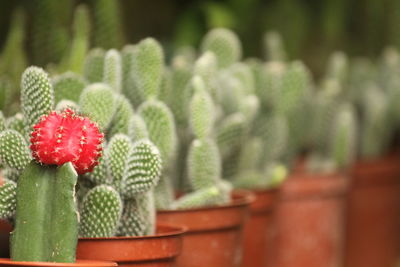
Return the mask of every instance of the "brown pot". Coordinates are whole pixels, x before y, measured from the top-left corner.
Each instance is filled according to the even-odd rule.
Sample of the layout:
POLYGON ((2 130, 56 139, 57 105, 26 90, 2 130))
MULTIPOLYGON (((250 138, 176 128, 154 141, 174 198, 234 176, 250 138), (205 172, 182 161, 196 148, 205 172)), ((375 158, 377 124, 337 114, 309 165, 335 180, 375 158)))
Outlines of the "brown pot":
POLYGON ((9 241, 10 233, 12 230, 12 226, 9 222, 4 220, 0 220, 0 258, 5 258, 9 257, 9 241))
POLYGON ((274 230, 273 237, 274 243, 273 258, 270 266, 275 267, 333 267, 342 266, 343 262, 344 238, 344 218, 345 196, 347 189, 348 182, 345 176, 338 174, 317 174, 297 173, 291 175, 283 184, 281 188, 278 202, 275 208, 274 217, 274 230))
POLYGON ((164 225, 157 225, 157 234, 152 236, 134 237, 121 237, 99 238, 80 238, 78 242, 77 253, 77 259, 109 260, 117 262, 118 266, 153 267, 170 267, 175 266, 175 259, 181 251, 182 243, 182 236, 185 230, 181 227, 175 227, 164 225))
POLYGON ((272 235, 272 223, 273 209, 275 205, 278 194, 278 189, 270 189, 266 190, 258 190, 253 191, 255 198, 254 202, 250 206, 250 219, 246 222, 244 230, 244 239, 243 262, 242 266, 247 267, 266 267, 268 262, 268 258, 272 257, 271 252, 273 246, 272 235))
POLYGON ((184 237, 182 253, 177 260, 177 267, 236 267, 241 265, 242 259, 242 248, 243 226, 249 212, 248 208, 253 199, 253 195, 249 192, 244 191, 237 192, 233 195, 232 203, 225 205, 183 210, 170 210, 158 212, 158 221, 167 223, 183 225, 187 227, 187 232, 184 237))
POLYGON ((391 155, 375 161, 361 161, 356 163, 352 171, 352 182, 349 194, 348 202, 347 223, 347 234, 346 267, 392 267, 398 259, 400 247, 400 162, 396 155, 391 155))
POLYGON ((18 266, 23 267, 112 267, 117 266, 117 264, 113 262, 104 261, 84 260, 78 260, 74 263, 65 263, 43 262, 36 262, 14 261, 10 260, 12 259, 4 258, 0 258, 0 266, 3 267, 14 267, 18 266))

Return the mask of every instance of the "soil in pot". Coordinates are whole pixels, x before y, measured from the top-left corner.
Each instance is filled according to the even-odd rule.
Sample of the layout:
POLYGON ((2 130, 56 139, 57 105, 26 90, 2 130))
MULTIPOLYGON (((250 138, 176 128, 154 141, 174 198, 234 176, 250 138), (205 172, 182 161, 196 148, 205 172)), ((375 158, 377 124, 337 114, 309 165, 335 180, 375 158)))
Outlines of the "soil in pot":
POLYGON ((113 262, 104 261, 86 260, 78 260, 74 263, 64 263, 42 262, 31 262, 13 261, 8 258, 0 258, 0 266, 3 267, 18 267, 16 266, 23 267, 112 267, 117 266, 117 264, 113 262))
POLYGON ((347 220, 346 267, 389 267, 394 266, 399 259, 400 247, 400 159, 399 155, 393 154, 377 160, 369 161, 361 161, 355 164, 352 173, 351 183, 348 201, 347 220))
POLYGON ((344 242, 344 217, 345 199, 348 182, 347 177, 339 174, 322 174, 324 175, 301 173, 296 173, 291 175, 282 185, 274 214, 274 229, 273 238, 274 244, 272 253, 273 257, 269 266, 274 267, 333 267, 342 266, 343 262, 344 242))
POLYGON ((182 236, 185 228, 165 225, 158 225, 156 234, 151 236, 135 237, 121 237, 99 238, 80 238, 78 242, 77 253, 77 259, 83 259, 106 260, 117 262, 119 266, 123 266, 128 267, 132 266, 139 267, 170 267, 175 266, 175 260, 181 251, 182 245, 182 236))
POLYGON ((242 266, 247 267, 266 267, 270 257, 273 245, 272 236, 272 227, 273 211, 278 195, 278 189, 269 189, 267 190, 255 190, 253 191, 255 198, 254 202, 250 206, 250 219, 245 223, 244 238, 243 263, 242 266))
POLYGON ((242 256, 243 226, 249 214, 249 206, 253 199, 252 193, 247 191, 238 191, 233 194, 231 203, 226 205, 198 208, 194 209, 178 210, 159 211, 156 218, 159 222, 183 225, 187 227, 187 231, 184 238, 182 253, 177 260, 177 267, 236 267, 241 266, 242 256))

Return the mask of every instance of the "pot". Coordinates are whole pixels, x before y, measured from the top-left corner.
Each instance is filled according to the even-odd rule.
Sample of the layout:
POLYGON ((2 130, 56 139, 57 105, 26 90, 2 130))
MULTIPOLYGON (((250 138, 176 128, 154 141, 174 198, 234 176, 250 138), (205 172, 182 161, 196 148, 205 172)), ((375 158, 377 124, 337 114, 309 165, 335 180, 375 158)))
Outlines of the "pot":
POLYGON ((242 250, 243 226, 249 214, 249 206, 253 199, 252 192, 244 191, 238 191, 233 194, 231 203, 224 205, 181 210, 166 210, 158 212, 157 217, 159 222, 182 225, 187 227, 187 231, 184 237, 183 247, 181 255, 177 258, 177 267, 236 267, 241 265, 242 259, 242 250))
POLYGON ((164 225, 158 225, 156 234, 152 236, 132 237, 89 238, 80 238, 78 242, 77 251, 77 259, 83 259, 106 260, 118 262, 118 266, 123 266, 128 267, 132 266, 139 267, 166 267, 175 266, 175 259, 180 253, 182 245, 182 236, 185 230, 181 227, 175 227, 164 225))
POLYGON ((9 243, 10 233, 12 230, 12 226, 8 221, 4 220, 0 220, 0 258, 5 258, 9 257, 9 243))
POLYGON ((3 267, 17 267, 15 266, 24 267, 112 267, 117 266, 117 264, 113 262, 102 261, 84 260, 78 260, 74 263, 65 263, 43 262, 36 262, 14 261, 10 260, 12 259, 4 258, 0 258, 0 266, 3 267))
POLYGON ((266 190, 256 190, 252 191, 255 197, 254 201, 250 206, 250 217, 245 225, 244 236, 243 262, 242 266, 247 267, 266 267, 271 257, 271 251, 273 246, 272 241, 272 227, 273 211, 279 191, 278 189, 268 189, 266 190))
POLYGON ((347 232, 346 267, 393 267, 398 259, 400 248, 400 162, 396 155, 393 154, 377 160, 356 162, 352 171, 352 181, 348 201, 347 224, 347 232))
POLYGON ((282 185, 279 197, 274 214, 273 242, 274 241, 272 264, 268 266, 277 267, 333 267, 342 266, 343 262, 344 238, 344 217, 345 199, 348 183, 346 177, 338 173, 324 174, 295 173, 291 175, 282 185))

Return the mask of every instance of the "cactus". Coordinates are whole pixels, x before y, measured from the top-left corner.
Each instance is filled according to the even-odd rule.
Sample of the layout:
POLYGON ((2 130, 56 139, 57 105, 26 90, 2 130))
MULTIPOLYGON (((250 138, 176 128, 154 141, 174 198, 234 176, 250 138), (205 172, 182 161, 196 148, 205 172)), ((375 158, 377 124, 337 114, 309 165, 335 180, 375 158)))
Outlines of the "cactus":
POLYGON ((265 58, 269 61, 273 61, 284 62, 287 58, 286 52, 283 45, 283 41, 281 35, 277 32, 271 31, 265 33, 263 39, 264 50, 264 54, 265 58))
POLYGON ((122 43, 124 38, 123 36, 120 18, 119 1, 99 0, 90 1, 92 9, 93 28, 92 35, 92 39, 94 46, 103 48, 108 49, 115 48, 119 48, 122 43))
POLYGON ((113 136, 116 134, 121 133, 127 135, 128 135, 129 131, 130 124, 130 120, 134 114, 133 108, 132 107, 128 99, 122 95, 117 95, 115 101, 116 108, 114 116, 110 124, 108 132, 108 136, 113 136))
POLYGON ((108 166, 111 176, 111 182, 113 187, 118 191, 122 191, 122 185, 124 173, 127 166, 127 158, 130 153, 132 146, 130 139, 126 136, 122 134, 119 134, 112 137, 105 151, 105 157, 107 160, 108 166))
POLYGON ((85 59, 83 68, 83 72, 85 79, 91 83, 95 83, 103 81, 104 64, 105 56, 105 52, 103 49, 99 48, 95 48, 91 50, 90 50, 85 59))
POLYGON ((0 132, 5 130, 6 128, 6 120, 4 116, 2 111, 0 109, 0 132))
POLYGON ((118 192, 110 186, 105 185, 101 185, 94 188, 88 192, 83 201, 81 212, 81 219, 79 233, 81 237, 111 237, 115 235, 117 231, 118 224, 120 220, 122 212, 122 201, 118 192))
POLYGON ((143 119, 138 115, 134 115, 130 117, 128 129, 128 134, 132 141, 136 141, 144 138, 148 138, 149 136, 146 125, 143 119))
POLYGON ((48 115, 43 116, 37 124, 33 128, 31 143, 32 155, 36 160, 45 164, 54 165, 61 165, 70 161, 78 173, 81 174, 92 171, 94 167, 98 164, 98 158, 100 157, 102 149, 101 145, 104 135, 100 133, 98 127, 87 118, 77 115, 71 110, 68 109, 60 113, 52 112, 48 115))
POLYGON ((56 76, 52 79, 52 83, 54 90, 54 101, 57 105, 61 100, 68 100, 78 102, 81 94, 83 90, 87 84, 85 80, 79 75, 75 73, 71 72, 67 72, 60 75, 56 76))
POLYGON ((139 91, 143 99, 157 98, 158 94, 161 83, 163 68, 164 58, 163 51, 161 47, 157 41, 151 38, 147 38, 138 43, 133 51, 133 59, 132 63, 131 72, 132 78, 135 84, 135 89, 139 91))
POLYGON ((332 54, 329 59, 326 74, 326 79, 334 79, 338 81, 342 86, 347 81, 349 70, 349 65, 347 56, 343 52, 337 51, 332 54))
POLYGON ((161 172, 161 158, 160 153, 156 147, 148 141, 144 140, 140 140, 135 142, 126 160, 126 166, 123 178, 124 198, 132 198, 139 193, 144 193, 148 191, 158 183, 161 172))
POLYGON ((103 82, 108 85, 116 92, 121 92, 122 88, 122 66, 121 57, 118 51, 114 49, 108 50, 105 55, 104 62, 103 82))
POLYGON ((58 111, 62 111, 68 109, 75 111, 78 111, 79 109, 79 108, 78 104, 72 101, 68 100, 61 100, 56 106, 55 110, 58 111))
POLYGON ((18 132, 23 136, 25 136, 25 130, 24 121, 23 117, 21 113, 18 113, 13 116, 6 119, 6 128, 9 129, 14 130, 18 132))
POLYGON ((16 200, 17 198, 15 225, 11 241, 11 256, 13 261, 28 261, 75 262, 75 253, 77 242, 78 220, 75 199, 75 187, 77 179, 77 174, 71 163, 67 163, 59 167, 55 166, 42 166, 35 162, 31 162, 24 170, 18 182, 16 200))
POLYGON ((106 129, 109 125, 111 121, 116 108, 115 103, 115 99, 114 94, 112 90, 108 85, 100 83, 92 84, 85 88, 80 97, 79 105, 82 113, 88 115, 96 122, 97 122, 102 129, 106 129))
POLYGON ((22 135, 14 130, 6 130, 0 133, 0 161, 8 167, 16 170, 21 171, 27 166, 31 159, 30 153, 27 145, 22 135))
POLYGON ((241 43, 235 33, 227 29, 221 28, 217 28, 208 32, 203 39, 201 44, 201 48, 202 52, 210 51, 214 53, 217 59, 219 69, 226 68, 241 59, 242 53, 241 43))
POLYGON ((48 114, 52 110, 54 103, 53 89, 47 74, 43 69, 36 67, 28 67, 24 72, 22 76, 21 87, 21 101, 23 116, 25 121, 26 133, 29 133, 32 128, 38 121, 41 116, 48 114))
POLYGON ((16 183, 10 180, 6 179, 1 179, 0 177, 0 219, 6 219, 10 218, 14 215, 16 208, 16 193, 17 187, 16 183))
POLYGON ((79 5, 75 10, 74 16, 73 27, 73 36, 71 44, 68 50, 60 64, 60 69, 63 71, 69 70, 76 73, 82 73, 83 67, 84 59, 89 47, 89 39, 90 29, 89 12, 88 8, 84 5, 79 5))
POLYGON ((205 84, 207 89, 210 90, 212 89, 212 85, 215 74, 217 71, 217 61, 216 57, 214 53, 210 51, 206 51, 208 52, 203 53, 196 61, 193 67, 193 74, 196 75, 200 76, 203 80, 205 84))

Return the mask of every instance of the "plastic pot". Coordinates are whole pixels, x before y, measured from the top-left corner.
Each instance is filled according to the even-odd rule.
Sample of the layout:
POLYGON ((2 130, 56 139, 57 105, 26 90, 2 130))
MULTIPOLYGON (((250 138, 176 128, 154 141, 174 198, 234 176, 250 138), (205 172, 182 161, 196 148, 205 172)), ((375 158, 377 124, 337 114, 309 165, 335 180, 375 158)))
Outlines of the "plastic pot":
POLYGON ((12 259, 4 258, 0 258, 0 266, 3 267, 17 267, 15 266, 24 267, 112 267, 117 266, 117 264, 113 262, 104 261, 84 260, 78 260, 74 263, 65 263, 43 262, 36 262, 14 261, 10 260, 12 259))
POLYGON ((243 267, 266 267, 270 257, 273 245, 272 242, 272 227, 273 211, 278 195, 278 189, 270 189, 266 190, 256 190, 252 191, 256 199, 250 204, 250 219, 245 223, 244 238, 243 263, 243 267))
POLYGON ((233 194, 231 203, 226 205, 208 207, 182 210, 173 210, 159 211, 157 215, 160 222, 182 225, 187 226, 187 231, 184 237, 183 247, 181 255, 177 258, 177 267, 234 267, 241 266, 242 257, 243 226, 249 214, 249 206, 253 199, 252 193, 247 191, 238 191, 233 194))
POLYGON ((274 230, 273 237, 274 245, 272 253, 273 257, 271 267, 333 267, 342 266, 343 262, 344 242, 344 218, 345 198, 347 190, 348 182, 347 178, 343 175, 337 173, 327 174, 320 174, 294 173, 282 185, 274 214, 274 230))
POLYGON ((356 163, 352 171, 352 178, 348 201, 347 224, 347 234, 346 267, 393 267, 398 259, 400 249, 400 161, 395 154, 373 161, 361 161, 356 163))
POLYGON ((77 253, 77 259, 84 259, 107 260, 118 262, 118 266, 153 267, 166 267, 175 266, 175 259, 181 251, 182 243, 182 236, 184 232, 184 228, 164 225, 158 225, 156 234, 152 236, 132 237, 89 238, 80 238, 78 242, 77 253))

